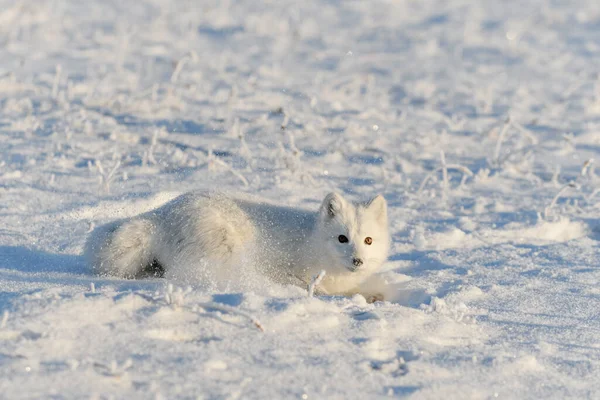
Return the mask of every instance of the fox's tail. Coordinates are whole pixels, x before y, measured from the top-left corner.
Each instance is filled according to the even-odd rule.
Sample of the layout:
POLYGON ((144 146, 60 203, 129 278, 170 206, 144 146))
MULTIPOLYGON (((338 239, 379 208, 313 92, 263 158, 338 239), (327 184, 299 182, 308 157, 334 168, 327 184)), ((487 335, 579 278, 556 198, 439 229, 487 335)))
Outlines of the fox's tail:
POLYGON ((156 263, 152 254, 152 245, 155 228, 153 222, 146 219, 134 219, 117 221, 96 228, 90 235, 85 246, 85 254, 95 273, 126 278, 137 278, 156 263))

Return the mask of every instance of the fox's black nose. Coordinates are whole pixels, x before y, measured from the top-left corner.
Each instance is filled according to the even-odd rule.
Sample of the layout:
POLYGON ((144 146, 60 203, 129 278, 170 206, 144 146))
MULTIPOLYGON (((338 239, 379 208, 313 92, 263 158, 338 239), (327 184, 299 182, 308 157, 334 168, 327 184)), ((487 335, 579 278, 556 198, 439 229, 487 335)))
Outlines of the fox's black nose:
POLYGON ((353 258, 353 265, 357 267, 362 265, 363 263, 363 261, 361 259, 357 258, 353 258))

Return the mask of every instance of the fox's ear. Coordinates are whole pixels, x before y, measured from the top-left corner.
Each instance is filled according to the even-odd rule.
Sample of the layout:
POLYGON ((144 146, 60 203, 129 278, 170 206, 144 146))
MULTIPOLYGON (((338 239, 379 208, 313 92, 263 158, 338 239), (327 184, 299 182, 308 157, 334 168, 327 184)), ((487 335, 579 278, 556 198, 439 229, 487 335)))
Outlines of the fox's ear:
POLYGON ((379 194, 367 203, 367 209, 375 216, 376 220, 382 223, 387 223, 387 203, 383 195, 379 194))
POLYGON ((332 218, 339 214, 344 207, 345 201, 339 194, 335 193, 329 193, 325 198, 321 206, 320 212, 322 216, 332 218))

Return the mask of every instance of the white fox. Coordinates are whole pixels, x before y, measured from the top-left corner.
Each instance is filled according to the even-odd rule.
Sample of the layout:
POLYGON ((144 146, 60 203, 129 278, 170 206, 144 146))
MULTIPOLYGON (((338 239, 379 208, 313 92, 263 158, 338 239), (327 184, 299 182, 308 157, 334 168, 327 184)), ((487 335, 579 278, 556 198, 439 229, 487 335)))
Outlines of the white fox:
MULTIPOLYGON (((96 273, 126 278, 136 278, 153 275, 195 284, 208 284, 218 287, 231 282, 257 282, 257 276, 265 275, 274 282, 306 286, 322 269, 327 272, 317 289, 320 293, 348 295, 361 292, 360 285, 377 272, 387 259, 390 245, 386 201, 380 194, 366 203, 349 202, 336 192, 328 194, 317 212, 274 205, 266 202, 229 196, 218 192, 189 192, 154 210, 129 219, 120 220, 96 228, 87 240, 85 253, 96 273)), ((381 299, 382 294, 375 294, 375 299, 381 299)))

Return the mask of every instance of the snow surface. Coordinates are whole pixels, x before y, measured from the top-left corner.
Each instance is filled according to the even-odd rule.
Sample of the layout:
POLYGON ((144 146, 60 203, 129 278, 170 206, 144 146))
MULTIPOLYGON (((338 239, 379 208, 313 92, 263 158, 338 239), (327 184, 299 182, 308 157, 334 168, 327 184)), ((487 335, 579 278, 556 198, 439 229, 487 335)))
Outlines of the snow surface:
POLYGON ((465 0, 333 1, 228 1, 0 0, 0 397, 8 399, 60 398, 263 398, 338 399, 400 397, 444 399, 600 398, 600 271, 598 254, 600 197, 593 161, 600 149, 600 3, 592 0, 470 1, 465 0), (383 191, 389 203, 394 249, 383 274, 393 290, 392 301, 368 305, 361 296, 309 298, 302 288, 270 286, 263 291, 210 293, 161 280, 128 281, 93 277, 80 254, 87 234, 94 225, 146 211, 185 191, 204 187, 242 191, 290 205, 315 208, 327 192, 335 189, 356 200, 383 191))

